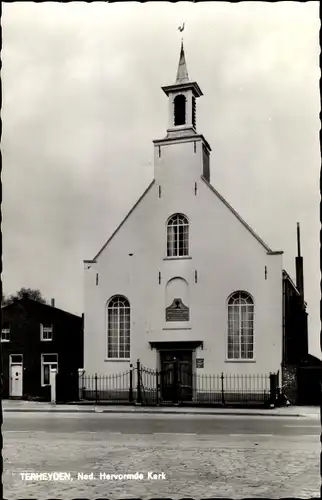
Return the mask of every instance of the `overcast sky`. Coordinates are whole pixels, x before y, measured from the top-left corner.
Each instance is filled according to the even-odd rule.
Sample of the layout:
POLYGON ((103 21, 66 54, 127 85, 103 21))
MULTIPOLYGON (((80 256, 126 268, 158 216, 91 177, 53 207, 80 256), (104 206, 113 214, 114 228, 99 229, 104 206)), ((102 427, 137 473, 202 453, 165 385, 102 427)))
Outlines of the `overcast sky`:
POLYGON ((320 356, 319 279, 319 176, 320 170, 319 131, 319 6, 317 2, 175 3, 162 2, 109 4, 101 2, 41 3, 25 2, 3 3, 2 30, 3 134, 2 138, 3 170, 3 282, 5 295, 23 287, 39 288, 48 301, 54 296, 57 306, 78 314, 83 313, 83 259, 92 259, 153 178, 153 139, 164 138, 167 125, 167 99, 160 87, 174 82, 178 63, 181 37, 177 27, 185 20, 184 42, 189 76, 199 84, 204 94, 197 104, 197 128, 212 146, 211 182, 272 249, 284 251, 284 267, 295 281, 296 223, 300 221, 305 273, 305 297, 308 303, 311 353, 320 356))

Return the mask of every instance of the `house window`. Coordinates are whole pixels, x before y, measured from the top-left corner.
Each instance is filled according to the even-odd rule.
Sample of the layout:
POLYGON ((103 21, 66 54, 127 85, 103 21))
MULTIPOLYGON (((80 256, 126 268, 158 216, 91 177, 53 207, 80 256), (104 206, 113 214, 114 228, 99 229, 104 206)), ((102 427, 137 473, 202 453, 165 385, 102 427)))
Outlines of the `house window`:
POLYGON ((42 386, 47 385, 49 385, 50 381, 50 369, 58 369, 58 355, 56 354, 42 354, 41 357, 41 384, 42 386))
POLYGON ((10 326, 8 324, 4 324, 1 331, 1 342, 9 342, 10 340, 10 326))
POLYGON ((167 227, 167 257, 174 257, 189 256, 189 224, 187 219, 184 215, 180 214, 175 214, 168 220, 167 227))
POLYGON ((115 296, 108 303, 107 309, 108 315, 108 330, 107 334, 108 338, 107 347, 107 357, 110 359, 130 359, 130 305, 128 300, 124 297, 120 296, 115 296))
POLYGON ((180 94, 175 97, 174 102, 174 124, 175 126, 184 125, 186 122, 186 99, 184 95, 180 94))
POLYGON ((53 325, 42 324, 40 325, 41 333, 41 341, 51 341, 53 338, 53 325))
POLYGON ((254 357, 254 304, 250 295, 244 292, 238 292, 234 293, 230 298, 228 304, 228 359, 242 360, 253 359, 254 357))

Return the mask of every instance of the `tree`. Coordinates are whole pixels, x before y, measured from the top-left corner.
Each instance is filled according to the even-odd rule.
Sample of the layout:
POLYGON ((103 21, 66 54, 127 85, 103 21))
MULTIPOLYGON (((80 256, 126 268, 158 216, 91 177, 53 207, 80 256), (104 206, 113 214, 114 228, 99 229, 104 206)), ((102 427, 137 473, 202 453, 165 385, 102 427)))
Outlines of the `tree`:
POLYGON ((4 296, 2 300, 2 305, 5 306, 10 304, 13 302, 15 298, 19 299, 23 298, 24 293, 25 294, 31 299, 41 303, 46 303, 46 301, 42 295, 39 289, 33 289, 22 287, 21 289, 14 294, 8 296, 4 296))

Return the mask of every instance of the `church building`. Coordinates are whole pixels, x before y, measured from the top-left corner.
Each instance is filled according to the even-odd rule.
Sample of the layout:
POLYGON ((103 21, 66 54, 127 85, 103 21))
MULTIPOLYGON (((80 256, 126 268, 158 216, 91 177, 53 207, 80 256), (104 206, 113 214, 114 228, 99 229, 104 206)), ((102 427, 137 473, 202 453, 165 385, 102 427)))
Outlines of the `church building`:
POLYGON ((282 372, 284 343, 283 320, 283 281, 282 252, 271 249, 240 216, 210 182, 211 147, 204 136, 198 132, 196 109, 198 99, 204 95, 197 82, 189 80, 184 49, 182 43, 175 83, 161 87, 168 101, 168 122, 165 136, 154 141, 154 178, 140 198, 94 258, 84 261, 85 285, 84 334, 84 368, 87 373, 106 375, 124 372, 139 359, 144 366, 156 370, 163 370, 174 359, 193 373, 211 374, 265 374, 282 372))

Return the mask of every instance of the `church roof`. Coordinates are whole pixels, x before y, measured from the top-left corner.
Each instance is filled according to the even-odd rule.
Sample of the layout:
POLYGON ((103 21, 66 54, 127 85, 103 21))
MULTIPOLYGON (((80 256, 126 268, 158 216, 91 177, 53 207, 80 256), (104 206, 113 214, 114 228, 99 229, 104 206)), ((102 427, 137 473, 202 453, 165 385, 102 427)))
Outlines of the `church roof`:
POLYGON ((201 176, 201 178, 207 185, 217 196, 226 206, 237 218, 244 226, 257 240, 266 250, 269 255, 279 254, 283 254, 283 251, 272 251, 270 247, 258 236, 255 232, 244 220, 233 208, 223 197, 207 180, 204 176, 201 176))
POLYGON ((154 178, 153 180, 144 192, 124 218, 119 225, 106 242, 100 250, 96 255, 93 260, 84 260, 84 263, 94 263, 99 256, 103 251, 111 240, 135 209, 143 198, 144 198, 147 193, 155 182, 154 178))

